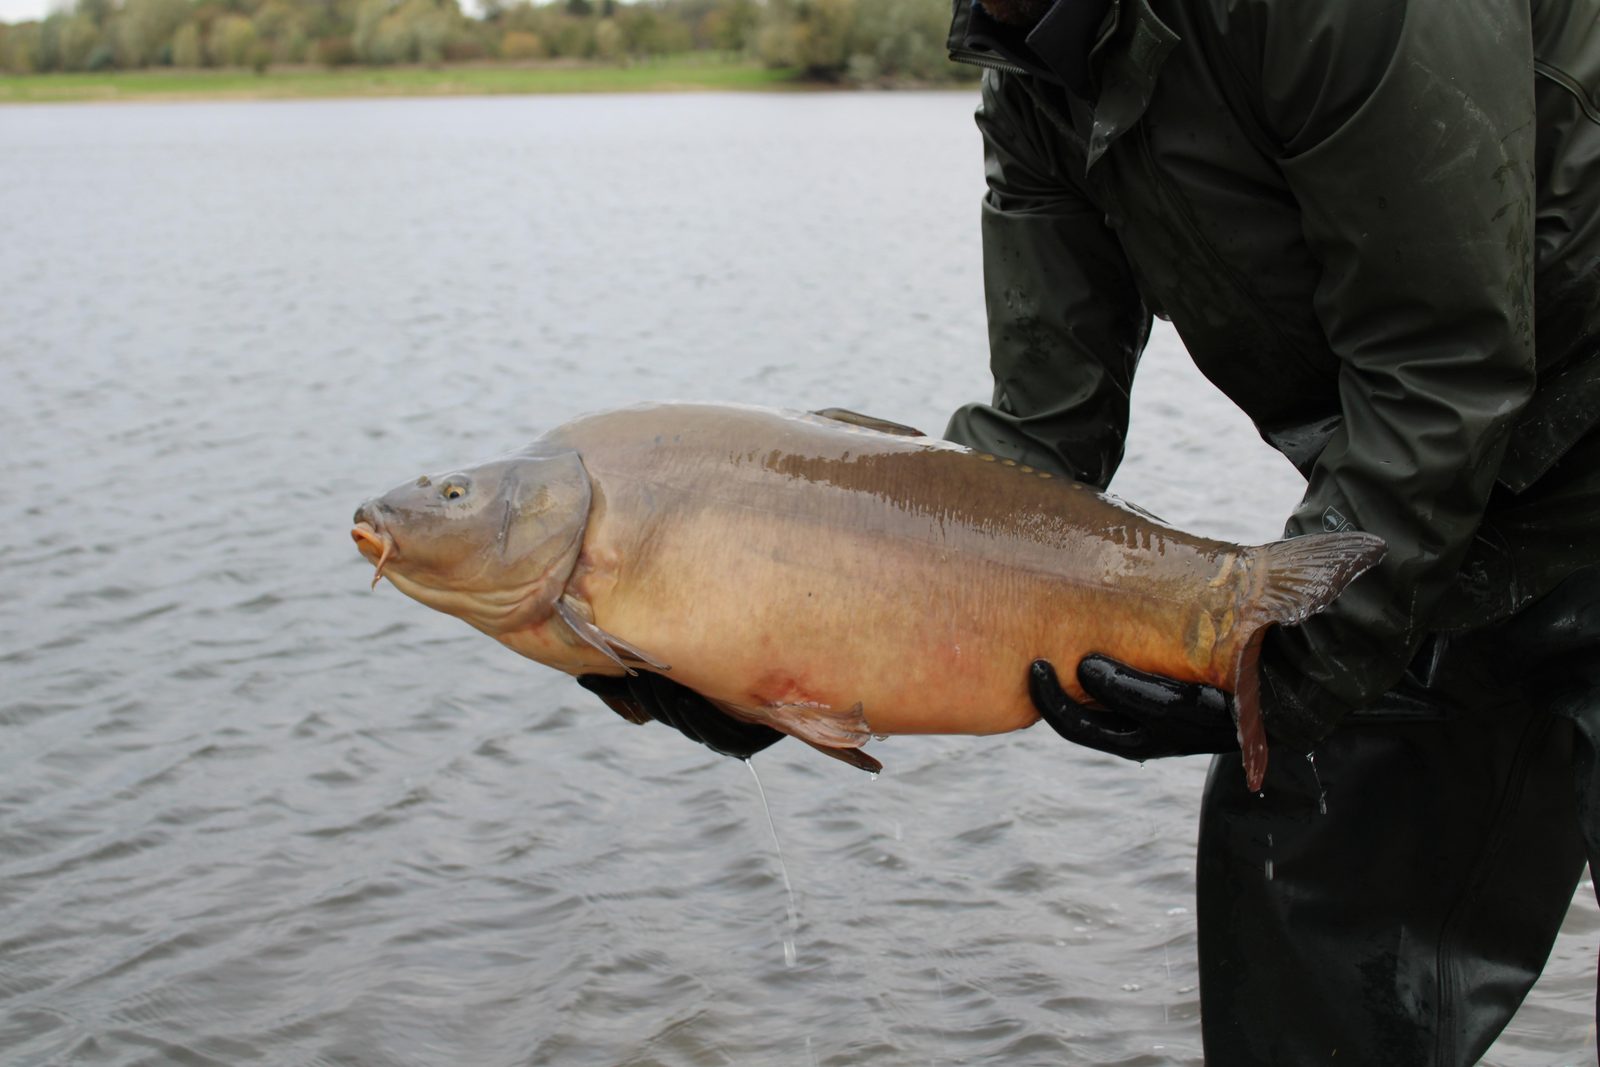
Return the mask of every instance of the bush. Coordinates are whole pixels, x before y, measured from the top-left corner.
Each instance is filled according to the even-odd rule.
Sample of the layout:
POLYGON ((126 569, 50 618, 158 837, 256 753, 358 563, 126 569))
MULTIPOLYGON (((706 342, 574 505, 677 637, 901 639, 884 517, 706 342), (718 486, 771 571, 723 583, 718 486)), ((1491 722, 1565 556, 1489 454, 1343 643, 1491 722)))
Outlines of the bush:
POLYGON ((37 63, 43 36, 38 22, 28 22, 10 28, 4 42, 6 51, 0 58, 0 65, 10 73, 24 74, 35 73, 38 69, 37 63))
POLYGON ((310 54, 311 44, 308 40, 307 31, 296 22, 271 41, 271 57, 273 62, 284 63, 298 63, 306 61, 310 54))
POLYGON ((54 53, 55 69, 74 71, 87 70, 91 58, 100 43, 100 31, 91 18, 80 13, 72 16, 57 14, 46 20, 46 27, 54 26, 55 32, 54 53))
POLYGON ((812 78, 868 83, 885 79, 952 80, 971 76, 967 68, 950 63, 944 50, 950 9, 940 0, 767 0, 757 35, 757 55, 770 67, 801 67, 812 78))
POLYGON ((861 83, 902 79, 927 81, 976 76, 970 68, 950 64, 943 53, 949 8, 945 0, 577 0, 477 0, 483 17, 466 19, 457 0, 47 0, 76 5, 40 21, 0 27, 0 69, 16 72, 142 67, 163 62, 185 67, 213 64, 260 69, 264 64, 312 61, 335 67, 351 63, 468 62, 492 56, 517 63, 551 56, 616 60, 701 50, 753 54, 770 67, 799 68, 815 79, 861 83))
POLYGON ((624 53, 625 42, 622 30, 614 19, 608 18, 599 21, 594 28, 594 52, 599 58, 613 61, 621 58, 624 53))
POLYGON ((470 62, 488 58, 488 49, 482 40, 474 36, 457 36, 447 41, 442 49, 445 62, 470 62))
POLYGON ((174 33, 189 19, 190 9, 188 0, 128 0, 112 20, 112 40, 117 66, 124 68, 136 68, 171 60, 171 44, 174 33))
POLYGON ((325 66, 332 68, 353 65, 359 61, 350 36, 325 36, 316 42, 312 50, 315 61, 325 66))
MULTIPOLYGON (((207 50, 211 63, 216 66, 239 67, 250 66, 258 43, 255 29, 250 20, 240 15, 228 14, 216 20, 212 25, 206 42, 207 50)), ((174 41, 174 63, 176 60, 176 41, 174 41)))
POLYGON ((521 30, 512 30, 505 33, 501 41, 500 54, 503 59, 515 61, 523 61, 544 58, 547 52, 542 39, 536 34, 521 30))
POLYGON ((798 27, 793 20, 776 18, 760 27, 756 37, 756 51, 763 64, 769 68, 790 68, 800 65, 800 48, 798 27))
POLYGON ((204 52, 199 27, 191 20, 179 28, 172 41, 172 57, 174 66, 185 68, 198 68, 204 64, 204 52))

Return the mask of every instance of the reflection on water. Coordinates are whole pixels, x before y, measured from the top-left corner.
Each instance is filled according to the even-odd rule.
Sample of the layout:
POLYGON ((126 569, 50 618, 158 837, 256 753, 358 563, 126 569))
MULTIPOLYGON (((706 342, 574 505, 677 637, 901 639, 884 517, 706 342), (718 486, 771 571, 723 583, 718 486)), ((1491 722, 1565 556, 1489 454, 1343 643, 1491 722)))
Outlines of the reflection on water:
MULTIPOLYGON (((0 1047, 9 1063, 738 1064, 1198 1063, 1191 853, 1200 761, 1122 765, 1032 731, 998 738, 895 738, 893 770, 878 781, 785 744, 758 757, 785 864, 743 770, 655 726, 629 727, 568 681, 383 588, 373 594, 347 536, 349 505, 372 487, 518 445, 579 412, 647 399, 695 398, 807 407, 839 405, 926 427, 986 390, 975 227, 981 170, 967 95, 892 95, 400 101, 0 110, 7 167, 0 202, 7 522, 0 547, 0 1047)), ((1159 334, 1136 395, 1135 449, 1117 490, 1176 523, 1224 538, 1268 538, 1295 497, 1294 477, 1183 364, 1169 334, 1159 334)), ((1488 1062, 1532 1066, 1589 1057, 1595 911, 1584 888, 1542 987, 1488 1062)))

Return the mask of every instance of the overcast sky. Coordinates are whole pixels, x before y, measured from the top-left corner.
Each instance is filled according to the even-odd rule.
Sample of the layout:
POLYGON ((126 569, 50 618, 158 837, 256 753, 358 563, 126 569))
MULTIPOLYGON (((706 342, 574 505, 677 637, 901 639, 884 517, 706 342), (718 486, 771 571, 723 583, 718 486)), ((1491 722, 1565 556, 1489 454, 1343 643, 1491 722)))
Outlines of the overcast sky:
MULTIPOLYGON (((42 19, 57 8, 68 9, 72 6, 72 0, 0 0, 0 22, 15 23, 36 19, 42 19)), ((477 0, 459 0, 460 7, 466 14, 475 14, 479 9, 477 0)))
POLYGON ((0 22, 14 23, 43 18, 58 6, 64 7, 69 6, 66 0, 0 0, 0 22))

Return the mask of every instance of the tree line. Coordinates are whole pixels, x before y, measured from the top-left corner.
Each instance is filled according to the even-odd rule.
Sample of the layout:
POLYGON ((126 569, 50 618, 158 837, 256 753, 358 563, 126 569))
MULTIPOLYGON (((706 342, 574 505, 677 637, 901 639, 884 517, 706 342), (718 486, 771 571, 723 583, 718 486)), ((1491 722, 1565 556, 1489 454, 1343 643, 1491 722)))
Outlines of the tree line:
POLYGON ((482 16, 467 16, 453 0, 77 0, 44 20, 0 25, 0 69, 10 73, 127 70, 153 67, 266 69, 272 65, 438 64, 483 61, 525 62, 556 59, 629 63, 694 52, 753 58, 773 68, 791 68, 809 79, 868 83, 887 79, 933 81, 964 77, 966 73, 948 62, 944 45, 950 11, 946 0, 582 0, 486 0, 482 16))

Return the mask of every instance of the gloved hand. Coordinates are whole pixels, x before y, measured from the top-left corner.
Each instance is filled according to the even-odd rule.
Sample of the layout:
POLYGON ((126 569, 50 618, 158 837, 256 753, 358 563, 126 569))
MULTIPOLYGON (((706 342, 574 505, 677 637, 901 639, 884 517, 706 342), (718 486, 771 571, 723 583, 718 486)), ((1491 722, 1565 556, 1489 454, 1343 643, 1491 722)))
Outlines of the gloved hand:
POLYGON ((578 683, 598 696, 619 715, 637 724, 653 719, 680 731, 683 735, 719 753, 743 760, 779 741, 786 735, 768 726, 743 722, 727 715, 698 693, 659 674, 643 672, 631 676, 579 675, 578 683))
MULTIPOLYGON (((1142 672, 1103 655, 1091 654, 1078 664, 1078 683, 1101 708, 1080 705, 1065 694, 1049 661, 1037 659, 1030 667, 1029 692, 1044 721, 1066 740, 1138 761, 1166 756, 1231 752, 1239 747, 1234 705, 1230 695, 1215 687, 1142 672)), ((1307 707, 1269 662, 1262 661, 1263 718, 1270 738, 1298 752, 1306 752, 1335 725, 1307 707)))
POLYGON ((1235 751, 1239 747, 1231 700, 1221 689, 1140 672, 1118 661, 1097 654, 1085 657, 1078 666, 1078 682, 1101 709, 1079 704, 1066 695, 1051 664, 1043 659, 1032 662, 1029 674, 1029 693, 1042 718, 1064 739, 1101 751, 1137 761, 1168 756, 1235 751))

